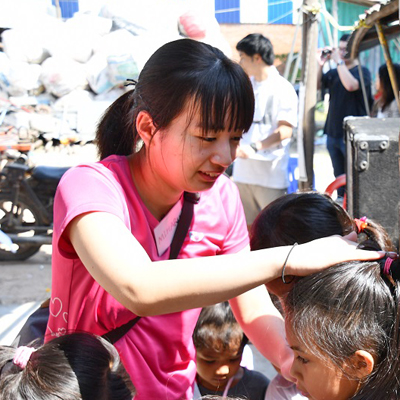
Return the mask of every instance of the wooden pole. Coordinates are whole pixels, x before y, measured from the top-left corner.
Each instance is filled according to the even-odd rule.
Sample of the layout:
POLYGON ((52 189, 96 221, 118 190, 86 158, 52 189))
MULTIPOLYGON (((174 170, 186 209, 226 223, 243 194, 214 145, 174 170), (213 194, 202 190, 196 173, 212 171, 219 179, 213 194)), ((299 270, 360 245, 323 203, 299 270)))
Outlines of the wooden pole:
POLYGON ((314 147, 315 125, 315 109, 317 97, 317 63, 316 59, 318 34, 318 24, 317 17, 319 10, 319 3, 314 0, 304 0, 303 9, 305 13, 303 17, 302 42, 302 75, 301 79, 305 90, 304 107, 302 129, 303 127, 303 142, 305 159, 306 175, 306 180, 299 180, 299 190, 304 191, 313 190, 313 165, 314 147))

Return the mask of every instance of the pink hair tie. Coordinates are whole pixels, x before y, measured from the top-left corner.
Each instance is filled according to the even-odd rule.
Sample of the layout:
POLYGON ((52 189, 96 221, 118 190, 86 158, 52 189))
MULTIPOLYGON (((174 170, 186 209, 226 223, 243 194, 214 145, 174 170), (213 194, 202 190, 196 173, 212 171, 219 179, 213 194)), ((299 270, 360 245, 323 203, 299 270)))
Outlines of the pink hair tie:
POLYGON ((356 217, 354 220, 356 224, 358 231, 358 233, 360 233, 368 226, 367 221, 367 217, 365 216, 358 219, 356 217))
POLYGON ((22 369, 24 369, 26 366, 33 352, 37 351, 36 350, 35 348, 24 346, 22 346, 17 348, 13 359, 13 363, 22 369))
POLYGON ((390 267, 393 261, 393 259, 389 257, 387 257, 384 265, 383 272, 386 275, 390 275, 390 267))

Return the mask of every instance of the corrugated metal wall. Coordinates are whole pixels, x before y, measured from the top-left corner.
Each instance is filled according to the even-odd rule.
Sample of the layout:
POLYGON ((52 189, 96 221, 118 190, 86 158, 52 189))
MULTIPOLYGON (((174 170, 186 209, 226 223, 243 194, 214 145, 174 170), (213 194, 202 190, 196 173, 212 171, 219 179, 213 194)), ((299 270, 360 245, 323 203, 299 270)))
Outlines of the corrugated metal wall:
POLYGON ((293 2, 289 0, 270 0, 268 3, 268 23, 273 24, 293 24, 293 2))
POLYGON ((257 4, 251 1, 241 0, 215 0, 215 14, 216 18, 219 23, 257 23, 280 24, 293 24, 293 0, 258 0, 257 4), (260 12, 260 8, 262 11, 261 16, 265 15, 265 19, 260 21, 260 12))
POLYGON ((240 23, 240 0, 215 0, 215 14, 216 18, 219 23, 240 23))
MULTIPOLYGON (((79 11, 79 0, 60 0, 59 3, 61 11, 61 14, 62 18, 69 19, 67 18, 72 18, 75 12, 79 11)), ((56 5, 56 4, 55 0, 52 0, 52 5, 56 5)))

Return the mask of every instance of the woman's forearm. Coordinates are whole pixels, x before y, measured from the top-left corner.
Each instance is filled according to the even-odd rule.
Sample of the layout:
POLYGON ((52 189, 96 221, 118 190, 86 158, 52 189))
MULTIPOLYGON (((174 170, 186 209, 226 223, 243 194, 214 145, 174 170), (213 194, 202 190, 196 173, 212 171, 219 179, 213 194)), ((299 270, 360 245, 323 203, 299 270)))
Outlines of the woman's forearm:
MULTIPOLYGON (((124 225, 121 220, 111 214, 98 212, 86 214, 75 218, 68 227, 67 234, 79 257, 89 272, 98 283, 118 301, 137 315, 157 315, 210 305, 235 297, 244 292, 280 276, 290 246, 212 257, 171 260, 152 262, 145 251, 124 225)), ((355 249, 355 244, 351 244, 343 239, 337 237, 317 240, 305 245, 297 246, 291 255, 287 265, 287 273, 293 275, 306 275, 338 262, 362 257, 364 253, 368 253, 370 258, 374 258, 373 253, 355 249), (312 254, 319 255, 315 260, 312 254)))
MULTIPOLYGON (((284 319, 272 302, 264 284, 235 298, 230 301, 235 317, 250 340, 265 358, 267 358, 273 364, 280 368, 290 365, 293 357, 293 353, 287 344, 285 334, 284 319)), ((284 372, 288 375, 288 370, 284 372)))

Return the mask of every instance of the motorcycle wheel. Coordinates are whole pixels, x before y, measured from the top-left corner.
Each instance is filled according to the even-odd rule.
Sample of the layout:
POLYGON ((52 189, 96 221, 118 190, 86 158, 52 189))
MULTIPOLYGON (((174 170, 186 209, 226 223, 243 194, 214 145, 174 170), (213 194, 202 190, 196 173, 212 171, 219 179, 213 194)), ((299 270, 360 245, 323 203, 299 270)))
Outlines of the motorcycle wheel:
MULTIPOLYGON (((0 229, 7 234, 15 234, 18 232, 11 227, 7 227, 4 223, 9 217, 12 212, 14 217, 17 221, 18 227, 27 227, 17 234, 22 237, 30 237, 35 235, 35 226, 43 226, 43 222, 40 216, 40 213, 37 207, 27 196, 20 194, 18 204, 12 207, 12 199, 11 194, 4 193, 0 193, 0 229)), ((39 251, 41 244, 23 243, 14 244, 16 252, 13 253, 0 247, 0 261, 20 261, 25 260, 39 251)))

